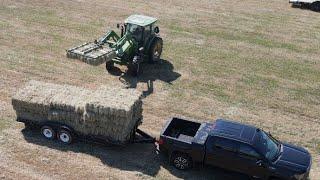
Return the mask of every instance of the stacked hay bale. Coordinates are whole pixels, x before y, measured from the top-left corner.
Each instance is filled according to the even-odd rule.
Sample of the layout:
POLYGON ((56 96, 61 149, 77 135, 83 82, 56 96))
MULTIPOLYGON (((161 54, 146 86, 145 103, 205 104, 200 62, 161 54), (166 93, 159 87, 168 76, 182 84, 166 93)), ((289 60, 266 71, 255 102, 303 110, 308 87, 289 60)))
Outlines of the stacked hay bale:
POLYGON ((17 119, 23 119, 38 123, 42 123, 48 121, 58 122, 69 126, 82 135, 99 136, 115 143, 124 143, 130 140, 132 134, 142 118, 142 102, 140 98, 140 93, 132 89, 124 89, 104 86, 95 91, 68 85, 60 85, 35 81, 31 81, 12 98, 12 104, 17 114, 17 119))
POLYGON ((52 84, 52 88, 58 88, 57 93, 52 96, 50 100, 50 108, 48 112, 48 120, 62 123, 70 126, 76 130, 83 130, 83 124, 84 120, 83 116, 85 112, 85 108, 86 100, 92 95, 92 91, 82 88, 73 86, 65 85, 60 85, 52 84))
POLYGON ((26 84, 25 88, 19 90, 12 99, 12 103, 13 107, 15 110, 18 118, 28 119, 39 122, 46 120, 50 109, 50 101, 53 95, 58 93, 58 89, 57 87, 53 88, 52 85, 46 83, 42 83, 37 81, 30 81, 30 82, 26 84))
POLYGON ((115 141, 128 141, 132 132, 137 124, 142 118, 142 102, 140 99, 140 94, 136 90, 132 89, 123 89, 104 86, 96 90, 91 97, 86 105, 86 112, 85 121, 95 122, 96 126, 90 130, 100 135, 105 134, 108 136, 114 136, 115 141))

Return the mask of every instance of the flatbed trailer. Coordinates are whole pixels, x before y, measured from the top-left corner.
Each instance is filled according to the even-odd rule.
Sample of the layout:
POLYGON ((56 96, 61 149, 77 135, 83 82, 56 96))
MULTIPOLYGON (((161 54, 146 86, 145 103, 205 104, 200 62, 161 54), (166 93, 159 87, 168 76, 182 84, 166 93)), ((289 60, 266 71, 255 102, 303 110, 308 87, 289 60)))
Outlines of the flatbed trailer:
POLYGON ((94 135, 85 135, 82 133, 74 130, 71 126, 58 122, 51 121, 37 122, 30 120, 21 118, 17 118, 18 123, 19 122, 24 123, 26 128, 37 130, 40 130, 41 134, 47 139, 52 140, 59 139, 62 143, 66 144, 70 144, 72 142, 79 141, 92 142, 101 144, 106 145, 115 145, 119 146, 124 145, 130 143, 152 143, 156 142, 156 138, 148 134, 142 130, 138 128, 138 124, 132 132, 131 135, 130 141, 127 142, 123 144, 120 144, 113 141, 107 137, 100 136, 94 135))

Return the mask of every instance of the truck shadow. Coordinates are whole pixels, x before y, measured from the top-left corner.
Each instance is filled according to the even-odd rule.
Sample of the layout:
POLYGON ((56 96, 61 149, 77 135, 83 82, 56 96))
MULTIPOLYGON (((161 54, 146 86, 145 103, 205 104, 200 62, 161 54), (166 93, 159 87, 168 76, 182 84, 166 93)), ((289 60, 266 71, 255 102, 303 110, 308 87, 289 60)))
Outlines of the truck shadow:
POLYGON ((167 83, 170 84, 181 76, 181 74, 177 72, 174 71, 174 67, 172 63, 171 62, 167 60, 161 59, 160 61, 152 64, 146 63, 142 63, 141 66, 141 73, 138 77, 134 77, 130 75, 131 74, 127 72, 123 72, 118 68, 116 66, 114 70, 112 70, 111 74, 118 76, 119 76, 120 81, 124 83, 124 85, 125 83, 127 88, 136 88, 138 83, 146 83, 147 85, 147 90, 143 92, 143 96, 145 97, 153 93, 153 85, 154 81, 159 80, 167 83))
POLYGON ((177 170, 170 165, 167 157, 158 154, 155 150, 154 144, 130 144, 126 146, 109 146, 97 144, 89 142, 82 142, 78 141, 70 145, 64 145, 57 141, 49 141, 41 136, 38 130, 25 128, 21 131, 24 137, 27 142, 54 149, 64 152, 65 151, 71 151, 77 153, 83 153, 100 159, 102 163, 108 166, 122 170, 129 171, 138 172, 138 174, 142 179, 144 175, 155 177, 158 173, 161 167, 167 169, 173 176, 185 179, 196 179, 231 180, 243 180, 247 178, 240 174, 234 173, 211 167, 197 167, 189 171, 181 171, 177 170))

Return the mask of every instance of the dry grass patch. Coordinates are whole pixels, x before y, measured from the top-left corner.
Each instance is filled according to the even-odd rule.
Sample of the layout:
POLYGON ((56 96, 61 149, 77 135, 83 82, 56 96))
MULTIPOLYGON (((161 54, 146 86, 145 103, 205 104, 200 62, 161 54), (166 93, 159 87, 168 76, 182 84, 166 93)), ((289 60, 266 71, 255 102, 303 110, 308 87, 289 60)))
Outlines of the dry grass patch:
MULTIPOLYGON (((314 161, 311 176, 313 180, 319 178, 319 138, 320 96, 319 92, 320 82, 320 65, 319 58, 320 50, 319 13, 289 7, 288 3, 275 0, 259 2, 252 0, 221 1, 147 1, 127 1, 123 3, 113 0, 106 2, 102 0, 86 1, 65 1, 61 0, 49 1, 45 0, 19 1, 4 0, 0 8, 0 50, 0 100, 9 104, 12 94, 27 81, 32 79, 50 82, 96 88, 104 84, 123 86, 118 76, 107 74, 103 66, 94 67, 77 61, 65 58, 65 50, 84 41, 91 41, 104 33, 108 29, 114 29, 116 23, 121 22, 130 14, 139 13, 158 17, 161 34, 164 38, 164 46, 163 57, 168 64, 159 70, 155 65, 139 79, 128 79, 136 82, 137 89, 143 91, 147 89, 147 81, 153 81, 153 92, 144 99, 144 121, 142 128, 157 136, 169 115, 182 115, 202 119, 227 118, 259 126, 274 134, 279 138, 306 147, 312 152, 314 161), (180 74, 167 83, 169 73, 173 76, 180 74), (169 71, 163 68, 171 68, 169 71)), ((132 178, 142 179, 147 178, 170 179, 175 178, 196 177, 210 178, 211 172, 192 172, 185 175, 174 171, 164 164, 151 170, 157 169, 155 174, 144 171, 151 162, 146 160, 140 163, 130 163, 130 169, 109 164, 99 164, 100 160, 88 155, 93 149, 78 154, 79 158, 88 158, 86 162, 106 172, 99 171, 97 177, 132 178)), ((49 148, 25 142, 21 135, 16 135, 22 127, 14 123, 15 115, 9 105, 1 114, 4 117, 0 124, 5 124, 5 131, 9 131, 5 137, 7 144, 0 148, 4 149, 15 142, 14 148, 19 152, 3 151, 4 158, 15 157, 11 160, 20 167, 32 161, 23 157, 24 146, 36 149, 42 147, 40 152, 46 152, 49 148), (14 140, 10 133, 20 138, 14 140)), ((46 155, 41 155, 28 165, 23 172, 35 172, 34 178, 45 177, 49 172, 40 168, 45 163, 40 160, 46 155)), ((78 167, 82 173, 77 177, 90 177, 90 172, 84 164, 78 165, 75 159, 67 168, 78 167)), ((12 166, 6 164, 7 177, 19 177, 28 178, 12 166)), ((52 177, 65 178, 78 178, 70 174, 64 174, 58 167, 53 169, 58 175, 52 177)), ((64 151, 56 150, 52 159, 65 155, 64 151)), ((34 150, 28 157, 32 160, 38 151, 34 150)), ((137 151, 134 156, 142 158, 137 151)), ((65 160, 76 158, 72 155, 65 160)), ((111 156, 118 156, 116 152, 111 156)), ((5 166, 0 162, 0 167, 5 166)), ((110 162, 115 161, 111 157, 110 162)))

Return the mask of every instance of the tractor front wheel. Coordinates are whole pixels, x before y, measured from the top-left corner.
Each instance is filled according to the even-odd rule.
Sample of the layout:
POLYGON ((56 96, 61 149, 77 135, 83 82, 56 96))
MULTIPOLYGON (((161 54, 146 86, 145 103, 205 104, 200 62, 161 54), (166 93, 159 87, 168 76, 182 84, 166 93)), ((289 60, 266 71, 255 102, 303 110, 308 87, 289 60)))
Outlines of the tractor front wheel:
POLYGON ((161 54, 162 52, 163 44, 163 40, 159 37, 157 37, 153 42, 150 48, 149 53, 149 63, 153 63, 159 61, 160 59, 161 54))
POLYGON ((112 61, 107 61, 106 64, 106 69, 108 72, 112 70, 114 66, 114 62, 112 61))
POLYGON ((140 65, 139 63, 131 63, 128 68, 128 69, 132 76, 136 77, 140 75, 141 72, 140 65))

